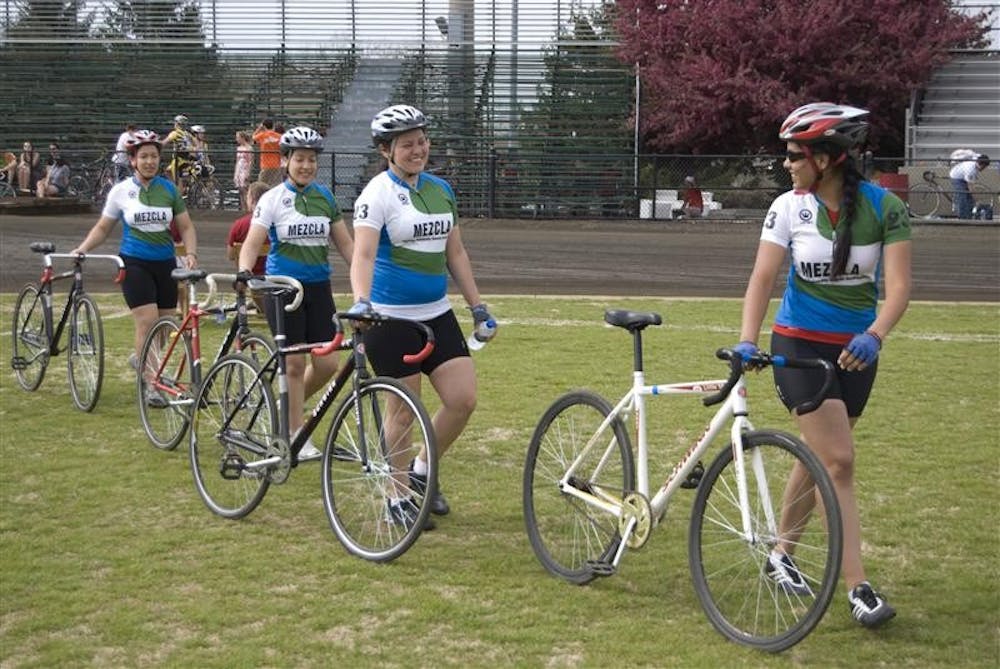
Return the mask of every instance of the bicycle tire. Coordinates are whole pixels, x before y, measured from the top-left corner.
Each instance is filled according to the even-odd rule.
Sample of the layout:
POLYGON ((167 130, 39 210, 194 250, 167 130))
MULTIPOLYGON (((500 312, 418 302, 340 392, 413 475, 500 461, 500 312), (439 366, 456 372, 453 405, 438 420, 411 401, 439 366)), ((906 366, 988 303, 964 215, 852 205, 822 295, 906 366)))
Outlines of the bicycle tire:
POLYGON ((79 174, 71 177, 67 187, 67 193, 72 196, 81 197, 88 197, 91 193, 91 187, 85 176, 79 174))
POLYGON ((26 391, 36 391, 43 381, 50 357, 50 342, 47 334, 49 330, 46 325, 47 313, 40 296, 40 290, 37 285, 30 283, 23 287, 18 296, 15 306, 12 323, 12 366, 19 384, 26 391))
POLYGON ((909 188, 907 196, 910 216, 918 218, 930 218, 937 215, 941 202, 941 195, 938 189, 926 183, 919 183, 909 188))
POLYGON ((239 519, 250 513, 260 504, 270 485, 267 468, 247 469, 243 465, 268 457, 273 437, 278 432, 278 418, 274 397, 269 384, 257 379, 259 367, 254 361, 240 354, 227 354, 211 367, 205 376, 195 400, 191 421, 189 448, 190 463, 196 489, 203 502, 214 513, 228 519, 239 519))
POLYGON ((68 379, 72 397, 77 408, 85 412, 90 412, 96 407, 101 391, 104 372, 104 345, 103 326, 98 306, 89 295, 81 294, 77 298, 71 316, 72 320, 70 326, 67 365, 68 379))
POLYGON ((346 550, 352 555, 374 562, 388 562, 404 554, 421 535, 430 512, 430 501, 436 489, 438 458, 432 422, 419 397, 399 380, 385 376, 362 380, 339 405, 327 437, 321 464, 324 508, 332 530, 346 550), (397 498, 408 498, 416 516, 407 524, 397 524, 389 514, 389 491, 397 498), (412 481, 409 474, 410 462, 422 451, 428 465, 427 488, 423 489, 412 481), (388 436, 387 425, 401 422, 410 424, 394 436, 388 436))
MULTIPOLYGON (((617 551, 621 542, 617 518, 563 493, 558 483, 612 410, 611 404, 593 392, 580 390, 568 393, 557 399, 542 416, 531 439, 526 458, 523 481, 523 513, 529 540, 537 558, 549 572, 572 583, 581 585, 589 582, 597 576, 592 563, 607 563, 617 551)), ((610 422, 600 446, 593 448, 577 469, 577 478, 586 478, 577 485, 601 489, 620 499, 635 489, 635 468, 628 431, 619 419, 610 422), (606 452, 611 456, 596 477, 593 470, 606 452)))
POLYGON ((732 446, 722 450, 705 473, 697 490, 690 524, 689 543, 689 564, 695 591, 712 625, 730 641, 769 652, 782 652, 805 638, 820 621, 834 595, 840 570, 842 546, 841 516, 833 484, 819 459, 797 438, 782 432, 764 430, 746 433, 744 450, 753 537, 748 540, 743 534, 732 446), (798 486, 799 496, 790 501, 819 499, 820 508, 809 514, 783 537, 795 543, 794 561, 811 589, 811 596, 786 592, 765 572, 767 556, 779 539, 777 526, 787 482, 794 467, 814 483, 798 486))
POLYGON ((189 341, 182 336, 179 325, 173 317, 166 316, 157 320, 148 332, 139 357, 139 368, 137 372, 137 400, 141 422, 147 437, 153 446, 161 450, 174 450, 185 434, 190 418, 190 411, 196 391, 191 376, 193 354, 189 341), (150 397, 158 397, 166 406, 150 406, 150 397), (176 338, 181 338, 176 344, 171 345, 176 338), (153 385, 154 378, 159 387, 153 385))

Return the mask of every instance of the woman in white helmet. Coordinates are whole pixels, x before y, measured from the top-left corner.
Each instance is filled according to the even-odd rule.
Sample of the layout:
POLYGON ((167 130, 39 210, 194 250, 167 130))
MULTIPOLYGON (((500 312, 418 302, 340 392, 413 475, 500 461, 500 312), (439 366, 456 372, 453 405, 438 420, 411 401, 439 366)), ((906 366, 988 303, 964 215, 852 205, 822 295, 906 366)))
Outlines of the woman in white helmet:
MULTIPOLYGON (((288 344, 330 341, 334 335, 333 316, 335 309, 331 284, 331 268, 328 258, 331 241, 347 265, 351 261, 353 243, 334 196, 329 188, 315 181, 319 155, 323 149, 324 140, 318 132, 308 127, 293 127, 283 134, 280 140, 280 149, 286 176, 283 183, 265 192, 255 207, 249 230, 240 252, 239 267, 242 276, 248 277, 266 240, 270 243, 265 265, 267 274, 289 276, 300 281, 305 289, 301 306, 294 312, 285 314, 284 320, 288 344)), ((307 370, 305 355, 294 355, 287 358, 290 430, 293 435, 302 427, 304 400, 324 386, 338 368, 337 355, 313 356, 307 370)), ((299 454, 299 460, 317 459, 322 454, 310 441, 299 454)), ((268 303, 267 317, 273 332, 274 316, 268 303)))
MULTIPOLYGON (((852 615, 862 626, 877 627, 896 615, 884 596, 871 587, 862 564, 860 519, 854 487, 854 426, 863 412, 875 380, 878 358, 884 342, 907 308, 911 283, 911 243, 907 207, 896 195, 863 179, 855 163, 855 153, 866 137, 868 111, 844 105, 814 102, 794 110, 780 127, 779 138, 786 142, 785 168, 790 172, 793 189, 776 198, 766 215, 755 262, 744 299, 740 343, 733 348, 747 358, 757 352, 756 343, 780 269, 787 260, 790 266, 785 291, 772 328, 771 353, 797 358, 825 358, 837 368, 836 379, 817 410, 801 414, 798 407, 822 388, 823 372, 813 369, 774 368, 775 382, 780 398, 794 417, 805 441, 824 463, 834 484, 841 509, 844 539, 842 569, 852 615), (877 312, 879 282, 884 276, 885 299, 877 312)), ((796 564, 793 540, 782 539, 768 557, 767 572, 783 589, 798 595, 809 594, 808 566, 796 564)), ((779 528, 782 537, 795 537, 795 527, 809 518, 815 496, 802 494, 795 503, 786 498, 779 528)), ((805 480, 793 478, 787 489, 801 488, 805 480)))
MULTIPOLYGON (((465 300, 476 324, 493 320, 481 299, 459 229, 455 195, 449 183, 425 172, 430 149, 425 115, 410 105, 393 105, 376 114, 371 124, 373 142, 388 164, 388 169, 372 178, 355 202, 353 220, 355 243, 351 272, 352 288, 356 302, 352 310, 373 309, 379 313, 422 321, 435 331, 435 350, 423 363, 412 365, 402 362, 402 354, 421 348, 420 334, 404 325, 389 324, 372 329, 366 336, 366 348, 373 367, 380 374, 399 378, 420 394, 422 374, 426 374, 442 402, 433 419, 439 458, 464 430, 476 404, 476 377, 473 361, 446 293, 449 275, 465 300)), ((418 456, 411 465, 411 485, 418 494, 427 488, 427 464, 418 456)), ((404 524, 412 519, 404 500, 389 500, 391 516, 404 524)), ((430 502, 432 514, 445 515, 450 509, 440 490, 430 502)))

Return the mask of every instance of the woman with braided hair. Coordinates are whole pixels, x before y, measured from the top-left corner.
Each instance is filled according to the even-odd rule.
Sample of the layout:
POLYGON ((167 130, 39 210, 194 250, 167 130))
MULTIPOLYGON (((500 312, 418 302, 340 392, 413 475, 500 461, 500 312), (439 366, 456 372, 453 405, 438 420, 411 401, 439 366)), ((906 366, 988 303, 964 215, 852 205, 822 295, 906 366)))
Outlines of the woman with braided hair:
MULTIPOLYGON (((767 213, 743 305, 740 343, 733 348, 747 359, 757 351, 756 344, 776 279, 787 256, 790 264, 786 288, 772 328, 771 353, 799 358, 825 358, 835 365, 837 377, 818 408, 805 414, 798 407, 820 390, 824 378, 821 370, 773 368, 778 395, 793 416, 805 440, 825 465, 833 481, 841 508, 844 539, 842 569, 852 616, 865 627, 877 627, 892 618, 896 612, 869 583, 862 565, 860 519, 854 488, 854 426, 862 414, 875 380, 879 353, 886 338, 907 309, 911 283, 911 243, 907 208, 897 196, 863 179, 853 156, 868 134, 867 110, 830 103, 812 103, 794 110, 782 124, 778 137, 786 142, 786 167, 794 189, 777 197, 767 213), (885 297, 881 309, 876 310, 880 278, 884 275, 885 297)), ((810 588, 794 560, 794 541, 782 539, 767 560, 767 572, 785 592, 808 596, 810 588)), ((779 536, 794 538, 794 530, 812 511, 814 496, 796 496, 803 502, 783 504, 779 536)), ((800 489, 805 482, 804 472, 794 470, 787 490, 800 489)))

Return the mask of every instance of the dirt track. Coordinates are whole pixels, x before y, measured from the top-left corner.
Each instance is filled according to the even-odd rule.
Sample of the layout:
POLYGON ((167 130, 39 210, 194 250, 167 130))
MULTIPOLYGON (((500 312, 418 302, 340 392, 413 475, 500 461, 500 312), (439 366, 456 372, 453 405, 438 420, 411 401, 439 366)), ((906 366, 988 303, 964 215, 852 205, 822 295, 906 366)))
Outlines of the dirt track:
MULTIPOLYGON (((481 291, 487 297, 491 294, 572 294, 741 297, 756 250, 760 222, 529 221, 470 219, 463 222, 463 237, 471 255, 481 291)), ((1000 301, 1000 225, 974 226, 948 224, 914 226, 914 300, 1000 301)), ((30 241, 54 241, 59 251, 69 251, 82 240, 98 215, 0 215, 0 292, 13 292, 40 274, 40 257, 27 250, 30 241)), ((232 267, 225 258, 225 238, 233 212, 194 216, 199 233, 200 264, 210 270, 227 271, 232 267)), ((87 288, 93 292, 118 290, 111 282, 112 271, 94 270, 87 275, 87 288)), ((342 266, 335 263, 335 290, 347 292, 347 285, 342 266)), ((116 253, 120 233, 118 229, 98 252, 116 253)))

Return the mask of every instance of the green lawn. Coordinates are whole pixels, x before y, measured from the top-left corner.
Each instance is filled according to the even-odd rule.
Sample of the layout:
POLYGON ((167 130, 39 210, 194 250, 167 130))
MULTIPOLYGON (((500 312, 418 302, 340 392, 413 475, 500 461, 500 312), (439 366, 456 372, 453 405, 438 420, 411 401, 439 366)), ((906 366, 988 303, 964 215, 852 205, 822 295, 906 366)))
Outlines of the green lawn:
MULTIPOLYGON (((915 304, 885 346, 873 400, 857 430, 857 475, 863 518, 866 568, 900 613, 880 632, 864 631, 851 620, 842 588, 814 634, 781 656, 769 656, 726 642, 713 630, 698 605, 687 571, 686 534, 691 495, 680 495, 645 548, 625 555, 619 574, 582 588, 548 576, 531 553, 520 512, 523 457, 535 423, 552 399, 570 388, 589 387, 612 399, 630 384, 631 344, 627 334, 601 323, 605 306, 660 311, 667 325, 649 330, 645 340, 647 380, 661 383, 723 376, 713 350, 736 341, 740 306, 737 300, 496 298, 489 301, 501 325, 498 338, 475 356, 479 377, 479 406, 465 434, 442 463, 441 482, 454 510, 399 560, 383 566, 350 557, 336 541, 323 514, 317 465, 303 465, 284 486, 273 486, 260 507, 242 522, 213 517, 193 490, 185 442, 174 452, 158 452, 146 442, 137 415, 133 375, 126 363, 132 328, 118 295, 101 296, 109 355, 101 401, 91 415, 75 410, 66 385, 65 360, 55 358, 39 391, 24 393, 9 370, 0 375, 0 667, 466 667, 865 666, 926 667, 997 666, 1000 622, 998 444, 1000 404, 1000 306, 915 304)), ((710 413, 695 400, 654 400, 650 437, 658 479, 703 428, 710 413)), ((751 380, 755 425, 791 429, 766 374, 751 380)), ((0 298, 0 359, 9 361, 12 296, 0 298)), ((210 357, 222 329, 208 324, 205 348, 210 357)))

